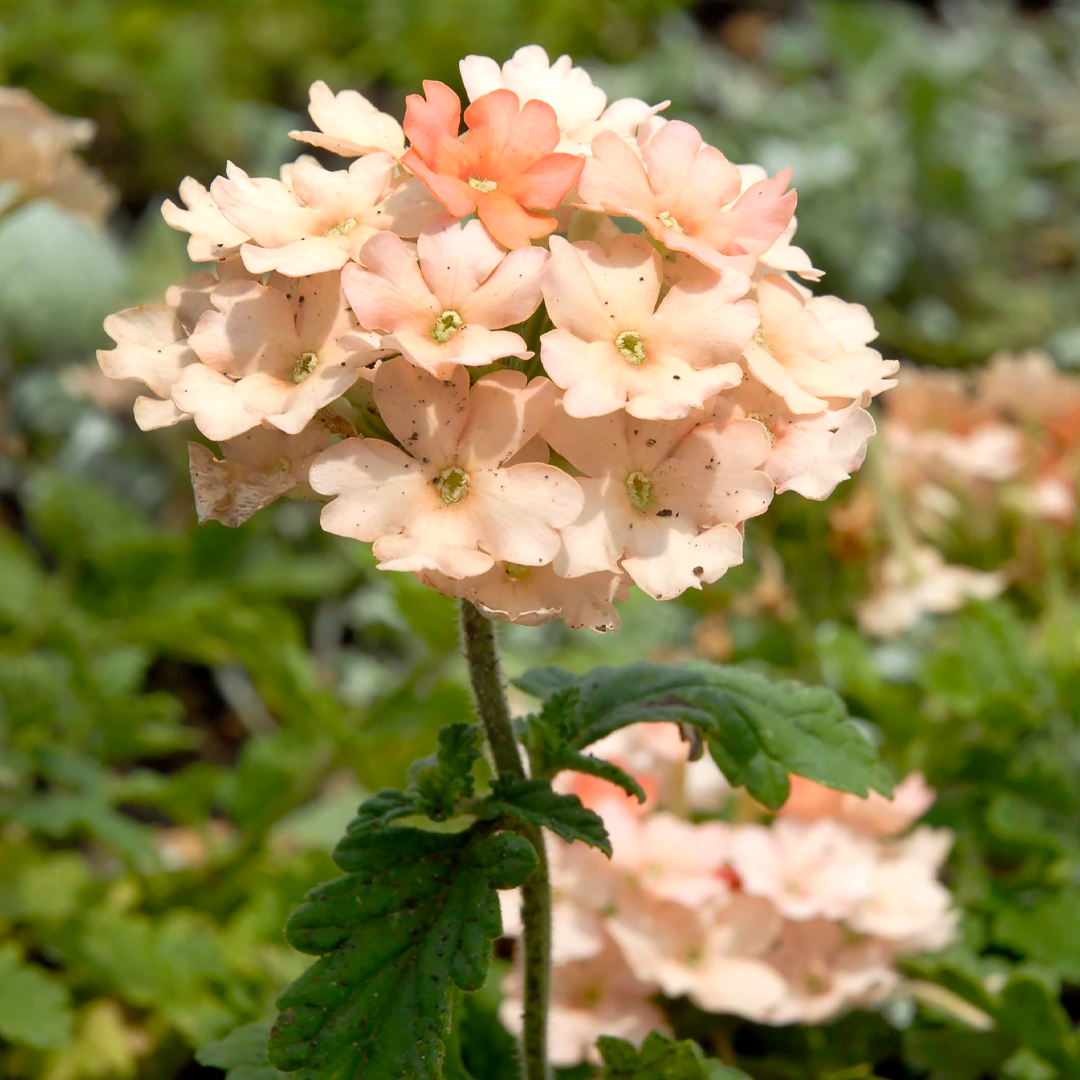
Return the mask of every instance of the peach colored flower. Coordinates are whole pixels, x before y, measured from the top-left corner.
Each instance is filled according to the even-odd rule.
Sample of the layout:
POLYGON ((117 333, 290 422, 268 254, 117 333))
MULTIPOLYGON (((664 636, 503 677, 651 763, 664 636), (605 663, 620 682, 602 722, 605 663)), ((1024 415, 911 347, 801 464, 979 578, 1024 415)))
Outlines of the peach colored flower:
POLYGON ((214 519, 229 527, 238 527, 258 511, 285 493, 306 485, 310 465, 336 428, 332 418, 316 418, 300 433, 290 435, 268 427, 256 427, 221 444, 223 458, 218 460, 206 446, 192 442, 188 444, 190 471, 199 524, 214 519))
POLYGON ((55 113, 26 89, 19 87, 0 87, 0 184, 4 188, 3 207, 35 199, 48 200, 100 227, 117 203, 117 190, 98 173, 73 153, 92 141, 97 126, 91 120, 68 118, 55 113))
POLYGON ((564 548, 555 564, 556 572, 571 577, 603 571, 624 572, 655 599, 669 599, 689 588, 712 582, 742 560, 742 535, 736 524, 765 511, 772 497, 772 481, 757 468, 767 456, 770 442, 760 423, 735 419, 725 427, 700 423, 700 412, 674 422, 642 421, 621 412, 587 420, 574 419, 558 406, 542 432, 554 449, 587 476, 579 481, 586 497, 582 516, 562 530, 564 548))
POLYGON ((577 189, 587 208, 638 219, 654 238, 673 251, 684 252, 716 270, 734 265, 750 273, 758 256, 764 254, 782 236, 791 219, 796 203, 795 191, 784 193, 792 175, 789 169, 742 192, 740 171, 719 151, 704 144, 698 131, 689 124, 673 120, 659 128, 642 149, 643 162, 625 140, 613 132, 602 132, 593 139, 593 156, 588 158, 577 189))
POLYGON ((906 952, 929 951, 943 948, 953 940, 959 912, 953 909, 951 893, 937 880, 937 871, 947 857, 953 838, 949 831, 921 828, 908 839, 895 843, 884 849, 875 866, 870 894, 864 898, 847 923, 858 932, 895 942, 906 952))
POLYGON ((457 366, 445 382, 400 358, 384 361, 375 376, 374 393, 383 421, 406 451, 377 439, 348 439, 323 453, 312 467, 310 483, 318 493, 339 496, 322 511, 325 531, 372 543, 381 570, 434 571, 458 578, 476 577, 491 570, 497 560, 539 567, 551 562, 561 546, 557 530, 575 520, 584 501, 578 484, 558 468, 534 462, 506 465, 543 424, 551 409, 555 390, 545 378, 528 383, 521 373, 504 371, 484 377, 470 390, 467 370, 457 366))
POLYGON ((969 567, 947 564, 938 550, 928 546, 918 546, 905 557, 893 554, 886 557, 880 571, 881 584, 874 594, 860 604, 858 611, 859 626, 866 633, 880 637, 891 637, 907 632, 924 614, 937 614, 960 610, 968 599, 990 599, 999 595, 1008 584, 1004 573, 979 571, 969 567))
POLYGON ((873 396, 895 385, 895 380, 887 378, 898 371, 898 361, 883 359, 879 352, 866 346, 877 334, 872 318, 864 307, 829 296, 806 299, 799 289, 779 276, 769 274, 755 287, 761 325, 744 355, 750 375, 784 398, 789 409, 797 414, 818 413, 830 406, 830 399, 858 400, 864 393, 873 396))
POLYGON ((668 997, 687 996, 704 1010, 742 1015, 763 1020, 781 1001, 787 988, 784 979, 762 958, 781 929, 781 919, 768 902, 735 892, 713 909, 693 909, 672 901, 657 901, 646 894, 626 889, 614 913, 604 921, 608 932, 618 944, 629 967, 640 981, 657 984, 668 997))
POLYGON ((533 355, 519 335, 501 328, 526 320, 540 304, 540 279, 548 254, 541 248, 528 247, 508 253, 494 241, 479 220, 463 224, 442 216, 423 231, 417 242, 419 265, 399 238, 388 231, 372 238, 359 255, 366 269, 351 265, 342 272, 342 286, 362 326, 383 332, 382 344, 438 377, 446 377, 455 365, 483 366, 510 355, 526 360, 533 355))
POLYGON ((215 441, 231 439, 264 421, 291 435, 303 430, 318 410, 345 392, 361 375, 363 369, 382 356, 377 336, 360 332, 346 306, 337 274, 332 272, 298 280, 275 275, 267 287, 243 278, 219 284, 209 296, 213 307, 200 318, 187 343, 202 362, 185 367, 171 388, 172 399, 180 410, 193 415, 198 430, 215 441))
POLYGON ((542 336, 542 360, 550 379, 565 390, 562 406, 571 417, 600 416, 624 408, 632 415, 646 419, 679 419, 723 389, 735 386, 743 376, 737 361, 758 324, 754 302, 740 299, 749 290, 749 278, 734 270, 673 286, 657 307, 661 283, 660 255, 640 236, 620 235, 607 252, 589 242, 571 244, 559 237, 550 238, 551 256, 541 282, 548 313, 556 328, 542 336))
POLYGON ((251 178, 230 162, 225 177, 219 177, 211 184, 211 197, 227 222, 251 238, 239 248, 246 267, 255 274, 274 270, 296 277, 336 270, 358 255, 360 249, 377 231, 390 230, 407 237, 416 237, 436 209, 423 187, 412 180, 395 180, 395 162, 388 154, 375 153, 354 161, 348 170, 329 171, 312 158, 302 157, 292 165, 287 182, 251 178))
MULTIPOLYGON (((655 987, 634 978, 617 948, 610 943, 600 955, 589 959, 557 965, 552 972, 548 1041, 549 1058, 555 1067, 576 1065, 586 1060, 598 1063, 597 1041, 602 1034, 627 1039, 638 1045, 651 1030, 668 1031, 663 1015, 648 1000, 655 992, 655 987)), ((512 1034, 520 1035, 522 1030, 522 987, 520 969, 516 967, 503 982, 504 999, 499 1008, 500 1019, 512 1034)))
POLYGON ((326 83, 320 80, 311 85, 309 93, 309 113, 319 131, 290 131, 290 137, 299 141, 314 145, 346 157, 352 157, 382 151, 399 160, 406 148, 402 127, 395 118, 379 110, 355 90, 343 90, 335 95, 326 83))
POLYGON ((730 882, 723 872, 728 861, 730 834, 728 827, 718 822, 692 824, 666 812, 655 813, 643 819, 637 815, 611 812, 610 807, 604 818, 613 842, 612 865, 632 874, 645 891, 661 900, 671 900, 692 908, 726 896, 730 889, 730 882))
POLYGON ((834 821, 824 820, 809 823, 790 818, 778 818, 771 826, 745 825, 736 830, 731 840, 730 862, 747 894, 768 899, 786 919, 804 920, 817 917, 844 919, 871 893, 876 850, 871 840, 857 836, 834 821))
POLYGON ((188 416, 170 400, 171 390, 187 367, 198 363, 198 357, 188 343, 188 338, 202 313, 210 308, 209 295, 219 282, 213 274, 199 272, 182 285, 170 287, 166 293, 166 304, 143 305, 110 315, 104 321, 105 332, 117 343, 112 350, 98 350, 97 357, 102 372, 111 379, 136 380, 151 390, 154 396, 137 396, 134 402, 135 421, 143 431, 177 424, 188 416))
MULTIPOLYGON (((824 277, 824 272, 815 268, 806 252, 792 242, 797 228, 796 219, 793 215, 784 231, 768 250, 759 256, 757 272, 760 276, 764 272, 794 273, 804 280, 815 282, 824 277)), ((756 184, 766 181, 768 177, 766 170, 761 165, 737 165, 741 182, 740 195, 756 184)))
POLYGON ((930 809, 937 795, 920 773, 912 773, 895 786, 892 800, 873 791, 864 799, 828 788, 805 778, 793 775, 789 778, 790 792, 788 799, 778 813, 786 817, 796 817, 809 821, 832 818, 866 834, 879 837, 892 837, 904 832, 930 809))
MULTIPOLYGON (((238 252, 241 246, 250 239, 248 234, 231 223, 222 213, 210 192, 194 178, 187 176, 179 184, 179 193, 184 210, 168 199, 162 204, 161 213, 166 223, 174 229, 190 234, 187 246, 188 257, 194 262, 208 262, 228 258, 238 252)), ((254 178, 249 181, 253 186, 263 187, 276 181, 254 178)))
POLYGON ((515 93, 522 104, 534 99, 546 102, 554 109, 562 137, 558 149, 579 153, 589 153, 591 140, 600 130, 613 130, 625 138, 632 138, 639 126, 670 103, 651 106, 638 99, 620 99, 608 105, 605 92, 594 84, 585 69, 574 66, 570 56, 562 55, 552 64, 546 51, 539 45, 521 47, 501 67, 490 57, 470 55, 458 63, 461 75, 470 102, 496 89, 507 89, 515 93))
POLYGON ((893 948, 875 939, 861 939, 839 924, 821 918, 796 922, 787 921, 767 957, 787 983, 787 992, 768 1017, 768 1022, 777 1025, 796 1023, 819 1024, 852 1006, 876 1004, 889 994, 899 982, 899 975, 892 966, 893 948))
POLYGON ((627 589, 624 579, 612 573, 600 573, 569 579, 558 576, 551 566, 531 567, 497 561, 493 569, 475 578, 456 579, 430 571, 417 575, 421 582, 447 595, 470 600, 488 617, 536 627, 561 617, 572 630, 585 627, 601 632, 614 631, 621 624, 613 602, 626 599, 627 589))
POLYGON ((455 218, 475 213, 500 243, 511 249, 528 246, 531 240, 549 235, 556 227, 556 218, 533 211, 553 210, 578 180, 584 159, 573 155, 553 152, 561 137, 554 109, 543 101, 531 100, 521 106, 517 95, 505 88, 482 95, 465 110, 466 135, 459 141, 460 101, 451 89, 440 82, 424 81, 425 97, 410 94, 403 128, 412 145, 401 162, 417 175, 455 218))
POLYGON ((865 393, 850 406, 808 414, 795 414, 786 405, 784 399, 753 379, 746 379, 737 387, 717 399, 713 414, 720 422, 735 415, 759 421, 768 431, 772 448, 762 468, 774 481, 777 494, 791 490, 808 499, 823 500, 862 466, 870 440, 877 433, 874 421, 864 406, 869 405, 869 394, 865 393))

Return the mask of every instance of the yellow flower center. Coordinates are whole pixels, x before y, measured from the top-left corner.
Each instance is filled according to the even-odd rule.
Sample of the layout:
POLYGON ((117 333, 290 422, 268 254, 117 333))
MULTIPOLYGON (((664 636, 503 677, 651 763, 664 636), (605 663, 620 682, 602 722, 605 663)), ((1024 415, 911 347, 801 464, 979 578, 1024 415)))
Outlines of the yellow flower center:
POLYGON ((434 341, 441 344, 450 340, 464 325, 464 321, 458 312, 451 310, 445 310, 437 318, 431 335, 434 341))
POLYGON ((296 360, 293 371, 293 379, 294 383, 299 384, 309 377, 317 366, 319 361, 318 355, 313 352, 304 352, 296 360))
POLYGON ((616 349, 631 366, 641 366, 647 358, 644 342, 640 334, 633 331, 626 331, 619 334, 615 340, 616 349))
POLYGON ((471 177, 468 181, 469 185, 481 193, 489 193, 497 189, 497 183, 492 180, 475 177, 471 177))
POLYGON ((769 425, 768 420, 765 414, 757 412, 751 412, 747 414, 747 419, 755 420, 762 424, 765 428, 771 445, 775 445, 776 441, 776 436, 769 425))
POLYGON ((662 211, 657 216, 663 225, 667 228, 682 234, 686 234, 686 229, 680 224, 670 212, 666 211, 662 211))
POLYGON ((469 482, 469 476, 460 466, 452 465, 442 470, 434 481, 441 498, 446 505, 452 505, 461 501, 467 493, 469 482))
POLYGON ((519 564, 508 562, 503 565, 504 574, 507 578, 513 581, 520 581, 525 579, 531 574, 533 567, 526 566, 519 564))
POLYGON ((650 478, 640 471, 635 471, 626 476, 625 485, 631 505, 640 513, 646 513, 652 501, 652 483, 650 478))
POLYGON ((347 235, 357 227, 358 223, 355 218, 350 217, 343 220, 325 231, 325 237, 339 237, 347 235))

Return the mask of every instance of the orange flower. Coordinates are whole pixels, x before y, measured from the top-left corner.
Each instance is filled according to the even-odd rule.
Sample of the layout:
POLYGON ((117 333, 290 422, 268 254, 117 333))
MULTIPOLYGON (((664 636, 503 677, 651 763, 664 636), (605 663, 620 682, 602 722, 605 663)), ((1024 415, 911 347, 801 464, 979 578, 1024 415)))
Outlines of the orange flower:
POLYGON ((552 152, 561 138, 556 115, 550 104, 531 99, 522 107, 516 94, 501 88, 481 96, 465 110, 464 118, 469 131, 459 140, 461 106, 457 95, 442 82, 424 81, 425 96, 409 95, 403 128, 412 145, 401 160, 421 180, 454 216, 461 218, 475 212, 496 239, 507 248, 519 248, 556 230, 556 218, 534 211, 554 209, 576 183, 584 164, 582 156, 552 152))

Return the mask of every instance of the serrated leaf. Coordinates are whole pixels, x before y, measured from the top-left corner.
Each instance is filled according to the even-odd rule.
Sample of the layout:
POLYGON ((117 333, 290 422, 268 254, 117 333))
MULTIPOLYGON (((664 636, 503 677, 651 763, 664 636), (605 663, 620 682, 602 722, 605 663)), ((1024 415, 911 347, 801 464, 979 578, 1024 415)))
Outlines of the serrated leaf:
POLYGON ((16 945, 0 946, 0 1037, 8 1041, 44 1050, 62 1047, 71 1036, 72 1019, 67 988, 53 979, 37 965, 22 962, 16 945))
POLYGON ((676 1041, 654 1030, 644 1039, 640 1051, 625 1040, 606 1036, 599 1039, 597 1045, 604 1063, 604 1080, 746 1080, 746 1075, 737 1069, 714 1060, 707 1060, 700 1046, 692 1040, 676 1041))
POLYGON ((576 679, 551 667, 528 673, 515 683, 531 692, 552 689, 539 715, 530 718, 529 743, 539 775, 572 766, 571 757, 612 732, 631 723, 665 721, 696 725, 707 739, 713 758, 732 784, 745 786, 754 797, 770 808, 778 808, 788 796, 788 773, 801 775, 836 789, 865 797, 871 789, 891 794, 890 772, 878 762, 874 747, 848 718, 842 701, 828 689, 772 680, 750 670, 714 665, 675 667, 642 662, 619 668, 602 667, 576 679))
POLYGON ((474 789, 472 770, 474 764, 481 755, 481 734, 477 725, 464 722, 458 722, 440 729, 438 737, 438 748, 435 753, 413 763, 409 770, 410 789, 416 792, 417 807, 434 821, 443 821, 452 816, 457 799, 471 797, 474 789))
POLYGON ((579 840, 602 851, 610 858, 611 844, 602 819, 592 810, 584 806, 576 795, 554 792, 549 780, 522 778, 504 774, 497 781, 489 798, 485 803, 480 817, 490 820, 508 816, 528 823, 547 828, 567 843, 579 840))
POLYGON ((372 829, 368 819, 357 818, 333 855, 345 876, 314 889, 288 922, 285 936, 298 950, 323 957, 279 997, 280 1014, 271 1035, 269 1059, 277 1068, 296 1072, 301 1080, 390 1080, 439 1078, 450 1021, 453 987, 474 991, 484 983, 493 941, 502 932, 496 889, 519 886, 537 866, 536 852, 524 837, 478 825, 456 835, 403 828, 372 829))
POLYGON ((226 1072, 226 1080, 280 1080, 287 1075, 270 1065, 267 1056, 267 1048, 270 1035, 270 1025, 266 1023, 251 1023, 235 1029, 223 1038, 200 1047, 195 1054, 196 1061, 200 1064, 221 1069, 226 1072))

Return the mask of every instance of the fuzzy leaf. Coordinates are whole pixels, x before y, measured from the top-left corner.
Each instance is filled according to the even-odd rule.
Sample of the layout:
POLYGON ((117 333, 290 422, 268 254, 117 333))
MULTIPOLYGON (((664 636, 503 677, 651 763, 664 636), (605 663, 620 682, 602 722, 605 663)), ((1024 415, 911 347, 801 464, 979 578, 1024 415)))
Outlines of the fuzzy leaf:
POLYGON ((715 761, 733 784, 746 786, 752 795, 771 809, 781 806, 788 795, 788 773, 796 773, 833 788, 865 797, 870 789, 891 794, 890 772, 878 762, 874 747, 849 720, 841 700, 830 690, 774 680, 744 669, 714 665, 675 667, 642 662, 619 668, 600 667, 579 678, 549 667, 526 673, 516 684, 530 692, 549 693, 539 714, 530 718, 529 742, 539 774, 549 775, 561 768, 577 768, 574 757, 591 744, 618 729, 633 723, 666 721, 698 727, 706 739, 715 761))
POLYGON ((223 1038, 200 1047, 194 1056, 199 1064, 226 1070, 226 1080, 279 1080, 286 1075, 270 1065, 267 1056, 267 1047, 270 1034, 270 1025, 265 1023, 251 1023, 235 1029, 223 1038))
POLYGON ((280 995, 280 1014, 271 1034, 269 1060, 280 1069, 297 1072, 301 1080, 412 1080, 439 1080, 451 1015, 453 987, 475 991, 485 982, 493 940, 502 932, 496 889, 519 886, 536 867, 536 854, 526 839, 481 824, 455 835, 404 828, 374 829, 364 817, 355 819, 333 856, 346 875, 316 888, 288 922, 285 936, 298 950, 323 957, 280 995))
POLYGON ((602 851, 610 858, 611 844, 602 820, 594 811, 585 807, 576 795, 553 792, 549 780, 520 778, 503 774, 496 783, 491 796, 484 806, 481 817, 488 820, 509 816, 528 823, 548 828, 567 843, 579 840, 602 851))
POLYGON ((472 770, 474 764, 481 755, 481 730, 475 725, 463 721, 441 728, 438 737, 438 749, 434 754, 414 762, 409 770, 410 788, 416 793, 417 807, 435 821, 442 821, 452 816, 457 799, 471 797, 474 789, 472 770))
POLYGON ((601 1037, 597 1044, 604 1062, 604 1080, 747 1080, 746 1075, 737 1069, 711 1059, 706 1059, 700 1046, 692 1040, 676 1041, 654 1030, 644 1040, 640 1050, 636 1050, 630 1042, 612 1037, 601 1037))

